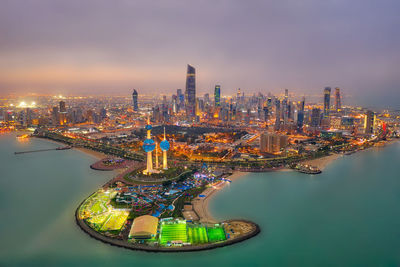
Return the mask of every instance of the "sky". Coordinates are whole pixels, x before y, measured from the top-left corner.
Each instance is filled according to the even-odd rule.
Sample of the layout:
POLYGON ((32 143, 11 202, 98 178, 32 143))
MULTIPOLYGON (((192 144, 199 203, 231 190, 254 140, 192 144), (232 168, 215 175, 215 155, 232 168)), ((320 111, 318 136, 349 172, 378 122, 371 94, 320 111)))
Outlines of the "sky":
POLYGON ((185 75, 187 63, 196 67, 197 89, 199 94, 213 91, 215 84, 220 84, 222 95, 233 94, 239 88, 246 93, 263 92, 282 93, 285 87, 295 94, 322 94, 324 86, 340 87, 349 101, 362 105, 400 107, 400 0, 281 0, 276 1, 240 0, 137 0, 0 0, 0 93, 125 94, 130 94, 134 87, 141 94, 171 94, 178 88, 185 89, 185 75))

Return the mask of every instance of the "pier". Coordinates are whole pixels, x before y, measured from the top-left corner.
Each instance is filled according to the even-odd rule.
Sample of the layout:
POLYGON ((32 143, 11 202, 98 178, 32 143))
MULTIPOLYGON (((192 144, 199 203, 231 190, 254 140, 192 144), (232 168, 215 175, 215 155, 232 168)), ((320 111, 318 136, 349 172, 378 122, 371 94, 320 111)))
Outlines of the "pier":
POLYGON ((46 149, 42 149, 26 151, 14 152, 15 155, 22 154, 33 153, 38 152, 42 152, 56 150, 67 150, 72 148, 69 146, 63 146, 65 147, 61 147, 46 149))

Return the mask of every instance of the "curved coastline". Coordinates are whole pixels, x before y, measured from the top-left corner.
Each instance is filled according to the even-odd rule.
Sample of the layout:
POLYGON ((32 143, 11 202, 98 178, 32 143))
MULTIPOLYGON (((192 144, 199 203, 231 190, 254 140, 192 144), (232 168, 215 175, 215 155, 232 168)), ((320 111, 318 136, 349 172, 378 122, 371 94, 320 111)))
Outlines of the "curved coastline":
MULTIPOLYGON (((242 219, 231 219, 219 222, 222 223, 232 223, 236 222, 250 224, 252 229, 248 232, 237 237, 220 242, 197 245, 193 245, 178 247, 156 247, 145 245, 130 243, 126 240, 108 237, 99 233, 87 225, 84 220, 79 218, 79 210, 81 206, 86 200, 86 197, 78 206, 75 211, 75 220, 80 229, 90 236, 90 237, 110 245, 120 247, 127 249, 151 252, 191 252, 215 249, 221 247, 227 246, 242 242, 258 235, 261 231, 260 226, 257 224, 248 220, 242 219)), ((203 199, 199 201, 200 206, 205 213, 199 212, 195 209, 200 218, 200 222, 207 223, 218 223, 211 215, 209 211, 209 202, 216 193, 217 193, 218 189, 212 188, 207 188, 203 193, 208 190, 211 189, 210 193, 203 199)), ((237 172, 228 177, 233 181, 243 176, 247 173, 241 172, 237 172)), ((92 195, 91 193, 88 198, 92 195)))
POLYGON ((223 242, 211 243, 203 245, 192 245, 188 246, 165 248, 167 247, 154 247, 145 245, 137 244, 130 243, 121 239, 118 239, 107 237, 97 232, 88 226, 83 220, 78 218, 78 213, 80 206, 84 203, 85 199, 78 207, 75 212, 75 218, 76 222, 80 229, 89 235, 90 237, 110 245, 124 248, 132 250, 136 250, 150 252, 193 252, 198 251, 209 250, 217 248, 231 245, 242 242, 255 236, 259 234, 261 230, 258 224, 253 222, 241 219, 227 220, 222 223, 238 222, 242 222, 246 223, 251 224, 253 229, 251 231, 236 238, 224 241, 223 242))
MULTIPOLYGON (((232 219, 219 222, 221 223, 240 222, 249 224, 252 228, 250 231, 237 237, 220 242, 197 245, 193 245, 178 247, 160 247, 131 243, 126 240, 108 237, 94 230, 85 223, 84 220, 80 219, 78 215, 80 206, 87 200, 85 199, 80 203, 75 212, 75 219, 78 226, 91 237, 104 243, 114 246, 121 247, 127 249, 151 252, 191 252, 215 249, 221 247, 227 246, 242 242, 259 234, 261 230, 259 225, 250 221, 242 219, 232 219)), ((201 199, 197 198, 192 201, 194 209, 199 216, 201 223, 215 223, 217 222, 210 213, 209 208, 209 202, 216 194, 219 188, 209 188, 202 192, 204 193, 208 190, 210 190, 205 197, 201 199), (198 201, 198 206, 193 202, 198 201)), ((332 162, 339 158, 341 155, 334 154, 320 159, 310 160, 314 164, 323 169, 332 162)), ((229 177, 232 181, 246 175, 248 172, 234 172, 234 174, 229 177)), ((105 185, 109 183, 108 181, 105 185)))

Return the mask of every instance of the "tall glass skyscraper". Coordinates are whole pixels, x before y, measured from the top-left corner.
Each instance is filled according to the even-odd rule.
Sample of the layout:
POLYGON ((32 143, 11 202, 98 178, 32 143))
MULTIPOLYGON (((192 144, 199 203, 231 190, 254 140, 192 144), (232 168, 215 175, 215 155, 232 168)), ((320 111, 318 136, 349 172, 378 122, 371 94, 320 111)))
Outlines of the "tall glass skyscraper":
POLYGON ((276 109, 275 112, 275 116, 276 120, 275 121, 275 125, 274 129, 275 131, 279 131, 280 129, 280 116, 281 118, 280 111, 280 100, 278 99, 276 99, 275 104, 276 109))
POLYGON ((336 87, 335 90, 335 105, 336 111, 339 111, 341 108, 341 103, 340 88, 336 87))
POLYGON ((323 114, 324 112, 324 117, 328 117, 329 116, 330 102, 331 87, 325 87, 324 92, 324 107, 323 114))
POLYGON ((303 100, 298 103, 297 123, 297 132, 301 132, 303 131, 304 115, 305 102, 305 98, 304 97, 301 99, 303 100))
POLYGON ((195 77, 195 68, 190 65, 187 66, 186 87, 185 95, 186 105, 186 114, 188 118, 192 118, 195 116, 196 98, 195 77))
POLYGON ((220 100, 221 91, 220 90, 220 85, 216 85, 215 88, 214 95, 214 99, 215 105, 216 107, 221 105, 220 100))
POLYGON ((138 94, 136 90, 134 88, 132 95, 133 105, 133 109, 134 111, 138 111, 138 94))

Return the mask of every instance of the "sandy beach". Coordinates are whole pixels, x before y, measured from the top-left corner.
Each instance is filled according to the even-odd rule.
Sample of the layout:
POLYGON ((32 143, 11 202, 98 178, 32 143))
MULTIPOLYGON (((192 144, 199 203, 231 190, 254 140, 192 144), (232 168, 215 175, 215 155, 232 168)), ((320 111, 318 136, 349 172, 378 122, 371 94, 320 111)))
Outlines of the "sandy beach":
POLYGON ((331 155, 315 159, 303 161, 301 163, 317 167, 318 168, 323 171, 326 167, 328 165, 335 160, 344 156, 341 154, 331 154, 331 155))
POLYGON ((105 154, 101 152, 96 151, 85 148, 74 147, 73 149, 77 150, 92 156, 99 160, 107 157, 110 157, 105 154))
MULTIPOLYGON (((196 212, 200 219, 200 222, 207 223, 217 223, 217 222, 211 215, 209 211, 209 203, 217 192, 223 188, 216 188, 210 187, 201 193, 201 194, 206 196, 201 198, 200 197, 196 197, 192 202, 193 208, 195 212, 196 212)), ((230 179, 233 182, 238 179, 246 175, 248 173, 244 172, 235 172, 230 176, 226 178, 230 179)))

